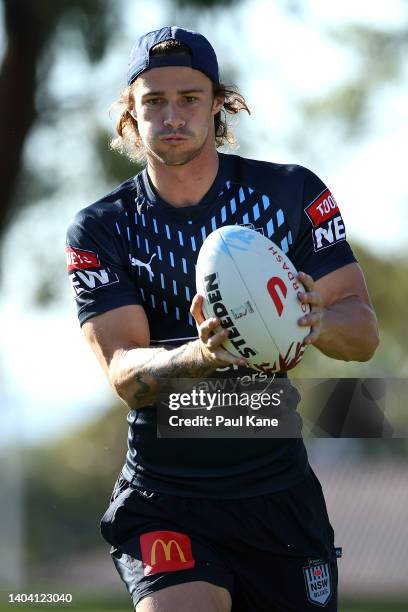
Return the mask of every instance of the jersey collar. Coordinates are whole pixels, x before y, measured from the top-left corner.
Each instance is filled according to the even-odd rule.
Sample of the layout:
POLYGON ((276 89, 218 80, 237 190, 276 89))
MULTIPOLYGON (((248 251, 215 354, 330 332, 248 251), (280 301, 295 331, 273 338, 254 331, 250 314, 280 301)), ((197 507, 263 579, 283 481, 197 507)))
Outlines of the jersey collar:
POLYGON ((146 168, 137 176, 139 185, 148 206, 152 206, 164 209, 171 213, 181 217, 189 217, 194 216, 205 207, 212 202, 219 196, 223 189, 227 178, 229 162, 229 156, 225 154, 219 154, 219 166, 218 171, 213 183, 208 191, 200 201, 194 205, 182 207, 176 207, 171 205, 162 199, 153 187, 146 168))

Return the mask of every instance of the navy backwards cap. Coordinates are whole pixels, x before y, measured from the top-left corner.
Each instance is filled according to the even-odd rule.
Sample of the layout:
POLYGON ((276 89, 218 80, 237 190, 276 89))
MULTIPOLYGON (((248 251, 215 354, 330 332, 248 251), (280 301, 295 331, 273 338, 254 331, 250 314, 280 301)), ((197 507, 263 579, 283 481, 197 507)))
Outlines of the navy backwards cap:
POLYGON ((175 26, 168 26, 158 30, 150 32, 142 36, 136 43, 131 51, 127 77, 127 82, 130 86, 138 76, 143 72, 153 68, 167 66, 186 66, 200 71, 207 75, 214 82, 219 85, 219 72, 217 58, 214 49, 206 38, 201 34, 175 26), (150 56, 151 49, 156 45, 167 40, 176 40, 189 47, 192 56, 188 55, 177 54, 150 56))

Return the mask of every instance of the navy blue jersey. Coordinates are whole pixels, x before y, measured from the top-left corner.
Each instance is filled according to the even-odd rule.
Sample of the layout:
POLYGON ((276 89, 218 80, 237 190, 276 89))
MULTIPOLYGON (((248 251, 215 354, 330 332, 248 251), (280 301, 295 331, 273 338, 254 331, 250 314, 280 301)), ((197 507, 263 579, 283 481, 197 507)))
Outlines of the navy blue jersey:
MULTIPOLYGON (((124 305, 139 304, 144 307, 150 326, 151 346, 178 346, 197 337, 197 330, 189 310, 195 291, 195 266, 199 250, 206 236, 222 225, 241 224, 254 228, 272 240, 289 256, 296 268, 310 274, 315 280, 356 260, 346 240, 345 230, 339 209, 331 193, 320 179, 306 168, 296 165, 283 165, 245 159, 238 156, 219 154, 220 164, 215 181, 203 199, 196 205, 176 208, 163 201, 153 189, 146 170, 125 182, 105 197, 79 212, 68 230, 67 239, 68 270, 77 305, 81 325, 94 316, 124 305)), ((303 479, 307 461, 302 439, 159 439, 156 434, 156 410, 154 406, 128 412, 128 451, 123 475, 130 481, 145 488, 168 493, 205 497, 238 498, 266 493, 287 488, 303 479)), ((252 370, 234 367, 233 376, 254 375, 252 370)), ((232 374, 224 369, 223 376, 232 374)))

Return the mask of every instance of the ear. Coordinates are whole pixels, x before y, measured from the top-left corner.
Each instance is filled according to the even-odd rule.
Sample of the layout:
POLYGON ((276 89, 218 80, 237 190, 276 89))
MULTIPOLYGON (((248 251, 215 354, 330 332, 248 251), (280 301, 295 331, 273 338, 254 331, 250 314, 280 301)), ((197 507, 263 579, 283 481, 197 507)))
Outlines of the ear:
POLYGON ((213 105, 213 109, 212 111, 214 115, 218 113, 221 109, 223 106, 225 101, 225 97, 223 96, 218 96, 214 98, 213 105))

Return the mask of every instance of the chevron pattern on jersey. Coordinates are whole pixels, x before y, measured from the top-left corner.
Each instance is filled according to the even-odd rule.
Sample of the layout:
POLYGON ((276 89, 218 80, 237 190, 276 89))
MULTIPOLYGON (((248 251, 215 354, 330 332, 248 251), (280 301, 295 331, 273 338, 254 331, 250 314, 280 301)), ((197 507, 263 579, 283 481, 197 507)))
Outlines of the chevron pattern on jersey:
MULTIPOLYGON (((209 234, 221 226, 233 224, 245 225, 257 230, 272 240, 287 254, 292 242, 292 235, 285 218, 284 211, 273 203, 271 196, 227 180, 225 185, 214 202, 209 204, 205 209, 198 210, 199 215, 192 219, 174 217, 170 222, 168 215, 158 216, 154 207, 138 206, 138 211, 134 217, 134 245, 133 267, 138 269, 136 276, 143 302, 149 318, 164 317, 170 321, 184 321, 185 325, 195 329, 195 323, 189 311, 191 300, 195 293, 195 266, 198 253, 204 241, 209 234)), ((117 233, 123 232, 128 236, 132 235, 132 229, 117 226, 117 233)))

